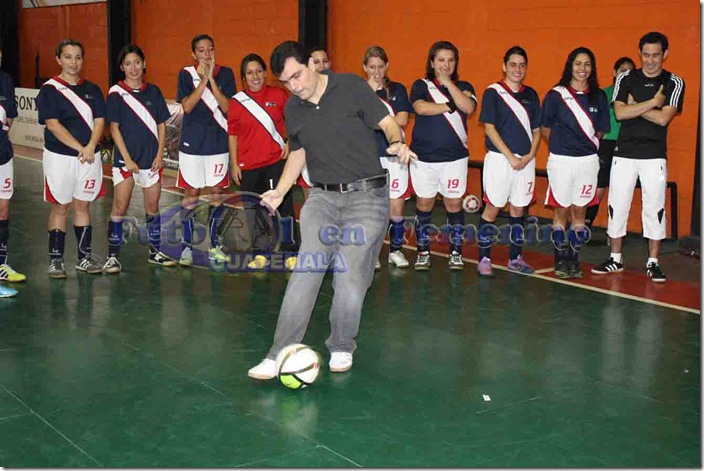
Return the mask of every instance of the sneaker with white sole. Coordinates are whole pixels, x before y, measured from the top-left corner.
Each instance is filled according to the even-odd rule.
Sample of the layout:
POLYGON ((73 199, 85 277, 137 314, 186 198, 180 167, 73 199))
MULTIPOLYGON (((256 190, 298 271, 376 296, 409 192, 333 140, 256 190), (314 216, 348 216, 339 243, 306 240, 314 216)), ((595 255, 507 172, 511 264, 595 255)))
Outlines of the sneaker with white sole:
POLYGON ((523 260, 522 256, 519 255, 516 259, 510 260, 507 266, 508 270, 514 272, 524 274, 533 274, 535 270, 523 260))
POLYGON ((159 250, 153 251, 155 252, 150 251, 148 259, 148 263, 156 264, 167 267, 176 266, 178 262, 161 251, 159 250))
POLYGON ((269 380, 275 378, 277 375, 276 361, 272 359, 266 358, 254 367, 248 371, 248 376, 255 379, 262 380, 269 380))
POLYGON ((51 259, 49 268, 48 273, 51 278, 58 279, 65 279, 67 276, 64 260, 61 258, 59 259, 51 259))
POLYGON ((104 273, 109 274, 115 274, 121 272, 121 264, 117 257, 112 256, 107 259, 102 269, 104 273))
POLYGON ((261 255, 256 255, 252 261, 246 267, 251 270, 261 270, 268 267, 270 263, 269 259, 265 256, 261 255))
POLYGON ((389 252, 388 259, 388 263, 394 265, 399 268, 404 268, 409 267, 410 264, 401 250, 389 252))
POLYGON ((180 255, 179 264, 184 267, 189 267, 193 266, 194 261, 193 260, 193 255, 192 248, 188 247, 184 247, 180 255))
POLYGON ((491 263, 490 259, 484 256, 480 261, 477 267, 478 276, 483 277, 491 278, 495 277, 495 275, 491 263))
POLYGON ((102 265, 98 261, 92 254, 88 254, 78 261, 75 267, 77 271, 81 271, 90 274, 102 274, 103 270, 102 265))
POLYGON ((229 262, 230 258, 227 254, 225 254, 221 246, 217 244, 217 246, 209 249, 209 253, 208 255, 209 261, 213 262, 222 263, 229 262))
POLYGON ((331 352, 331 358, 329 362, 329 366, 330 372, 338 373, 345 372, 351 369, 353 362, 353 354, 346 352, 331 352))
POLYGON ((647 264, 647 270, 646 268, 647 275, 651 281, 661 283, 666 282, 667 278, 658 263, 653 263, 647 264))
POLYGON ((454 250, 450 255, 448 262, 449 270, 463 270, 464 266, 464 263, 462 259, 462 255, 454 250))
POLYGON ((12 288, 7 287, 2 285, 0 285, 0 298, 6 298, 13 297, 17 295, 18 291, 12 288))
POLYGON ((11 282, 22 282, 27 280, 26 275, 17 272, 11 267, 6 263, 1 265, 0 266, 0 280, 3 280, 11 282))
POLYGON ((606 274, 613 273, 622 272, 624 267, 622 262, 617 262, 612 258, 610 258, 604 262, 596 267, 592 268, 591 271, 592 274, 606 274))
POLYGON ((425 271, 430 269, 431 262, 430 255, 429 251, 424 251, 422 252, 418 252, 416 260, 414 265, 414 269, 418 271, 425 271))

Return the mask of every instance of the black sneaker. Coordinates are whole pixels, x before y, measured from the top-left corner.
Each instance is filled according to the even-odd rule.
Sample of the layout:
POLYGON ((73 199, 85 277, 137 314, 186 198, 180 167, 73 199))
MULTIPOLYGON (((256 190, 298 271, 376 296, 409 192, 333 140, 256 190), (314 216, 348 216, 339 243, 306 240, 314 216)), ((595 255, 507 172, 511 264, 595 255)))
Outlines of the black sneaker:
POLYGON ((667 279, 664 273, 660 267, 658 263, 650 263, 647 267, 646 271, 648 276, 652 280, 650 281, 661 283, 666 282, 667 279))
POLYGON ((591 274, 606 274, 619 272, 623 271, 623 263, 615 262, 613 258, 609 258, 609 259, 596 267, 591 269, 591 274))
POLYGON ((567 262, 568 266, 568 273, 570 278, 583 278, 583 273, 581 269, 580 262, 576 260, 572 260, 572 261, 567 262))
POLYGON ((562 279, 571 277, 570 268, 567 261, 561 260, 556 264, 555 269, 555 276, 562 279))

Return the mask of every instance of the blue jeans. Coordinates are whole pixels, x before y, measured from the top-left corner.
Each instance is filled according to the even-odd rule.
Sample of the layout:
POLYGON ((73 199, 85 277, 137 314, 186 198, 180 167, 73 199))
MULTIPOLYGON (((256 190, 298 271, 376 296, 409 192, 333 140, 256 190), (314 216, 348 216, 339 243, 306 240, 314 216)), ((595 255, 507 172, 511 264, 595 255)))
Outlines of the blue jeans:
POLYGON ((334 293, 330 314, 331 334, 325 342, 330 352, 346 352, 353 353, 356 348, 355 338, 358 333, 363 302, 373 277, 375 263, 379 256, 388 225, 389 203, 389 183, 385 187, 347 193, 339 193, 311 187, 308 199, 302 207, 300 218, 301 240, 298 265, 288 283, 280 311, 273 344, 266 358, 274 359, 286 345, 302 342, 325 274, 325 266, 312 267, 314 260, 328 260, 334 255, 339 258, 334 264, 333 285, 334 293))

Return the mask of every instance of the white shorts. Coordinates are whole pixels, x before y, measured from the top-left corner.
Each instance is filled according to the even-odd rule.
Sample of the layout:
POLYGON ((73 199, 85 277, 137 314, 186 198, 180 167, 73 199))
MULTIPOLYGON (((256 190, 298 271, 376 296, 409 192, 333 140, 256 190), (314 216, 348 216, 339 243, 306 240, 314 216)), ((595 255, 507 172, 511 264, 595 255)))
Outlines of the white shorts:
POLYGON ((93 201, 103 196, 105 192, 102 169, 102 161, 99 153, 95 153, 95 160, 91 163, 81 163, 77 157, 58 154, 44 149, 43 156, 43 168, 45 184, 44 191, 44 200, 56 204, 68 204, 74 199, 85 201, 93 201))
POLYGON ((389 176, 390 199, 404 199, 410 196, 409 179, 409 165, 400 161, 399 157, 381 157, 380 161, 383 168, 388 170, 389 176))
POLYGON ((667 163, 666 159, 634 159, 614 156, 610 175, 611 179, 608 198, 609 215, 607 232, 610 237, 617 238, 625 236, 627 231, 627 226, 636 180, 640 177, 642 200, 642 217, 643 237, 654 240, 661 240, 666 238, 666 213, 667 163))
POLYGON ((12 157, 8 162, 0 166, 0 199, 10 200, 13 195, 14 191, 13 161, 12 157))
MULTIPOLYGON (((534 201, 535 187, 535 159, 531 160, 523 169, 517 171, 512 169, 506 157, 500 153, 489 151, 485 156, 483 172, 484 201, 495 207, 502 208, 509 202, 515 207, 527 207, 534 201)), ((517 154, 516 157, 522 158, 517 154)))
POLYGON ((140 169, 138 173, 133 173, 126 170, 125 167, 113 167, 112 169, 113 185, 116 186, 120 183, 132 177, 135 183, 135 184, 142 188, 148 188, 160 182, 161 181, 163 168, 154 173, 151 169, 140 169))
POLYGON ((465 194, 467 187, 468 157, 450 162, 424 162, 416 160, 412 160, 410 166, 411 179, 414 191, 418 197, 425 198, 434 198, 439 191, 446 198, 462 198, 465 194))
POLYGON ((572 206, 584 207, 598 204, 596 193, 599 167, 599 162, 597 154, 579 157, 566 156, 550 153, 547 161, 548 187, 545 204, 554 207, 566 208, 572 206))
POLYGON ((176 187, 183 189, 199 189, 207 187, 219 187, 224 188, 228 187, 230 178, 228 166, 229 162, 229 154, 227 153, 212 155, 190 155, 179 151, 179 167, 176 187))

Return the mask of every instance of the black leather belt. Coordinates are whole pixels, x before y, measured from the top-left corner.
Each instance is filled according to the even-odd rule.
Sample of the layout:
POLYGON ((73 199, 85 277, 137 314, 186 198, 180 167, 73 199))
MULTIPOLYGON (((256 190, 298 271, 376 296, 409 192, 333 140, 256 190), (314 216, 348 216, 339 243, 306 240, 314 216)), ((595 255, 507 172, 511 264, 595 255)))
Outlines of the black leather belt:
POLYGON ((333 184, 326 184, 314 183, 312 187, 322 189, 326 191, 332 191, 342 193, 347 193, 357 191, 365 191, 372 189, 384 187, 387 183, 388 172, 384 174, 347 183, 333 184))

